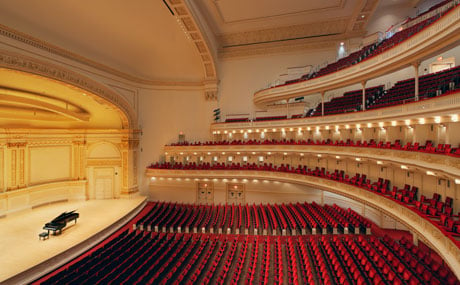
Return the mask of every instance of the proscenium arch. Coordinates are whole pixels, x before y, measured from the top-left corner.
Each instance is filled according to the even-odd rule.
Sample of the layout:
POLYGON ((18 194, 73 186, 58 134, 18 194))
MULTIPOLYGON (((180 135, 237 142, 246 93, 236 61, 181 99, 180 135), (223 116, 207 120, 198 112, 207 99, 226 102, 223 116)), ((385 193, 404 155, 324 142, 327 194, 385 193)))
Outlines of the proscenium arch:
POLYGON ((460 248, 437 227, 430 221, 420 216, 410 209, 387 198, 373 192, 351 185, 332 180, 311 176, 281 172, 241 170, 218 170, 214 171, 192 170, 179 170, 147 169, 146 174, 149 177, 181 177, 211 179, 216 178, 225 179, 252 179, 276 181, 302 185, 337 194, 356 201, 373 208, 393 218, 404 225, 438 253, 445 261, 458 278, 460 278, 460 248))
POLYGON ((0 68, 9 69, 46 77, 46 78, 78 88, 105 101, 119 112, 123 129, 136 129, 137 125, 137 117, 133 108, 124 98, 106 86, 88 77, 75 72, 63 67, 59 66, 34 58, 19 54, 4 50, 0 50, 0 68))

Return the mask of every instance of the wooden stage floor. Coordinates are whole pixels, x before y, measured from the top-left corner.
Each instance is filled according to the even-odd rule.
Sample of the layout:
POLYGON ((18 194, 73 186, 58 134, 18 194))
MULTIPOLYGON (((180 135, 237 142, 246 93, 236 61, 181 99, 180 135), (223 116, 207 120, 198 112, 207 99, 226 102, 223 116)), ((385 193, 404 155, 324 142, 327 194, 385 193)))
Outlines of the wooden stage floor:
POLYGON ((145 197, 138 196, 128 199, 100 200, 95 200, 58 203, 16 213, 0 219, 0 271, 0 283, 5 280, 46 260, 72 247, 89 238, 122 218, 144 202, 145 197), (39 240, 38 235, 42 230, 43 225, 50 221, 60 214, 65 211, 76 210, 81 215, 76 224, 70 222, 61 235, 54 236, 51 233, 48 240, 39 240))

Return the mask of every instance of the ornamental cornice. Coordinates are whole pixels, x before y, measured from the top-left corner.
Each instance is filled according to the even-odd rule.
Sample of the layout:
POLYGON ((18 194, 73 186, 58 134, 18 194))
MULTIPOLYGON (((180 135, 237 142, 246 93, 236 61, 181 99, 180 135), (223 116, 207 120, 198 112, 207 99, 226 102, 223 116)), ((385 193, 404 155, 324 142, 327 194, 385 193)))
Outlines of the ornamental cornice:
POLYGON ((8 148, 13 148, 17 147, 18 148, 25 147, 27 144, 27 142, 9 142, 6 144, 8 148))
POLYGON ((418 215, 410 209, 378 194, 362 189, 358 187, 322 178, 289 173, 282 173, 267 171, 238 171, 224 170, 214 171, 192 170, 175 170, 153 169, 147 169, 145 175, 149 177, 205 178, 210 179, 218 178, 257 179, 285 182, 313 187, 343 196, 359 202, 378 210, 386 215, 391 217, 404 225, 412 232, 416 234, 428 245, 437 252, 450 267, 459 279, 460 277, 460 248, 448 237, 441 232, 441 230, 428 220, 418 215))
POLYGON ((111 75, 113 75, 131 82, 146 85, 158 87, 200 87, 204 86, 204 82, 194 81, 177 81, 153 80, 137 77, 100 63, 87 58, 47 42, 9 27, 0 24, 0 35, 44 51, 48 53, 62 57, 96 69, 111 75))
POLYGON ((332 35, 344 33, 349 19, 344 18, 342 19, 338 19, 320 22, 313 25, 309 23, 310 24, 295 25, 252 31, 248 31, 236 33, 223 34, 218 37, 219 41, 224 48, 233 46, 253 44, 254 43, 276 41, 292 38, 309 37, 314 37, 320 35, 332 35))
POLYGON ((205 99, 215 101, 217 100, 218 81, 216 63, 216 59, 215 59, 211 49, 212 48, 208 41, 202 28, 194 17, 190 7, 186 0, 168 0, 169 5, 180 22, 190 40, 193 44, 200 57, 205 77, 203 83, 205 95, 205 99))

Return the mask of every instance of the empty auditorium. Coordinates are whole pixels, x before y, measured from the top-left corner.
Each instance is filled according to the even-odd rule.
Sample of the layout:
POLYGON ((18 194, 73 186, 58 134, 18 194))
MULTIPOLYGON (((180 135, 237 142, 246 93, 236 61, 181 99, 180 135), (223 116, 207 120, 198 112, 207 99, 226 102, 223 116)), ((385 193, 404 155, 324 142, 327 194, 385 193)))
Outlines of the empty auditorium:
POLYGON ((460 285, 460 0, 136 0, 62 1, 0 0, 0 253, 0 284, 89 284, 356 284, 360 285, 419 284, 460 285))

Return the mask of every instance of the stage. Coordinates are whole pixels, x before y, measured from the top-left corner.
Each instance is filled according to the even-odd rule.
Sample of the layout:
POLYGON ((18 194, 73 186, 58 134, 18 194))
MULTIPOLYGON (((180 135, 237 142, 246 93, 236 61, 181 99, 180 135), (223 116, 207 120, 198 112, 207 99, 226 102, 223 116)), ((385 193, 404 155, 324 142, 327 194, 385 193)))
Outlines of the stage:
POLYGON ((69 202, 64 202, 48 205, 33 209, 19 212, 0 219, 0 250, 2 258, 0 260, 0 282, 4 281, 67 250, 91 237, 105 229, 121 219, 134 210, 145 201, 145 197, 138 196, 128 199, 96 200, 69 202), (60 235, 55 236, 50 233, 48 240, 39 240, 38 234, 44 231, 42 227, 63 212, 75 210, 80 214, 76 224, 69 222, 67 226, 60 235))

